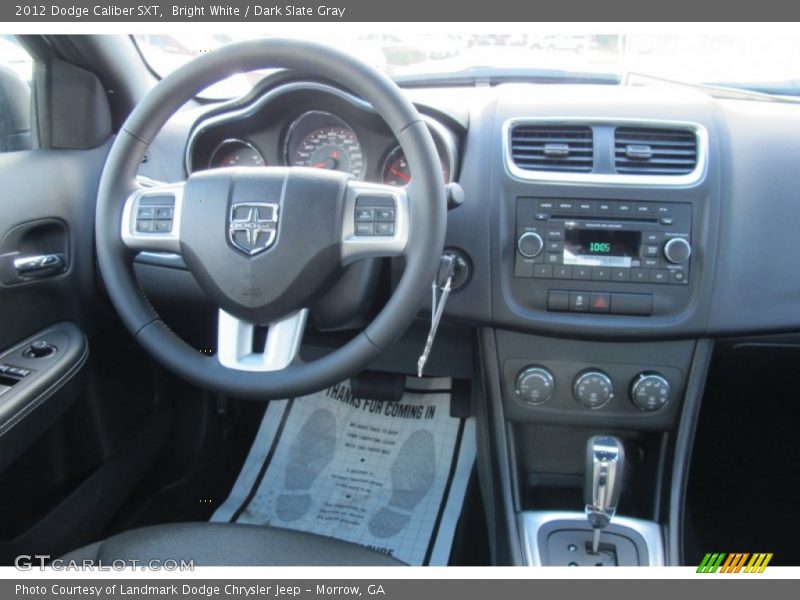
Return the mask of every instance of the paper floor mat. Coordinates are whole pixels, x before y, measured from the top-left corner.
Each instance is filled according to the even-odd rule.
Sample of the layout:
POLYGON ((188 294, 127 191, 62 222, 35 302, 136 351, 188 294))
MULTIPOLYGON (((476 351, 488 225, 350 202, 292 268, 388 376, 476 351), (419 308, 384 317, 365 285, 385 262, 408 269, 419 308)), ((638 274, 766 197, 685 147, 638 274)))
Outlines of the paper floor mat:
POLYGON ((232 522, 267 525, 300 530, 354 542, 391 555, 411 565, 446 565, 475 455, 474 420, 449 417, 451 380, 446 378, 408 379, 406 392, 401 402, 395 403, 355 399, 346 383, 303 398, 270 402, 256 438, 232 492, 211 518, 215 522, 232 522))

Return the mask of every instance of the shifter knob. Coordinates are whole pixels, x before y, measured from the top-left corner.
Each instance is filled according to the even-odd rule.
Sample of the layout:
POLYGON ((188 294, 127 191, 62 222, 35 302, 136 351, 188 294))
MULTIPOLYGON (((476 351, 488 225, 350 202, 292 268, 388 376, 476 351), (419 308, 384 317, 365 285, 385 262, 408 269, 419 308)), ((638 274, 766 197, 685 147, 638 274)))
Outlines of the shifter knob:
POLYGON ((622 487, 622 479, 624 471, 625 455, 622 441, 618 437, 602 435, 590 438, 587 443, 586 466, 584 493, 587 518, 594 531, 593 546, 593 553, 598 551, 600 531, 609 524, 616 511, 622 487))

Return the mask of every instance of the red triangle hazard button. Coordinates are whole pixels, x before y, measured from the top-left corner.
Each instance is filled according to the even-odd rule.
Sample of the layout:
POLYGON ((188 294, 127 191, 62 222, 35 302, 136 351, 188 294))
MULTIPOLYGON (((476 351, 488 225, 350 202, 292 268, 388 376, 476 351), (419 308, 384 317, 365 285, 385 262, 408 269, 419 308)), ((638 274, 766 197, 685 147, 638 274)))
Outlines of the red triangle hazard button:
POLYGON ((590 311, 595 312, 609 312, 610 306, 610 293, 596 292, 591 294, 590 301, 590 311))

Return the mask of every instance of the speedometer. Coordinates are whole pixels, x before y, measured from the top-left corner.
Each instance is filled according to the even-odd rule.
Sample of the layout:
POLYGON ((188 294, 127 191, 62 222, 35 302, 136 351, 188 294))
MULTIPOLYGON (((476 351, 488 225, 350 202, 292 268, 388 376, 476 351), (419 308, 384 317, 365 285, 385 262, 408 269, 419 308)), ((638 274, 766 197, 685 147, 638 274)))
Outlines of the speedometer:
POLYGON ((350 174, 360 180, 364 172, 364 157, 360 143, 352 129, 339 118, 329 113, 315 111, 304 114, 292 125, 286 147, 287 160, 290 165, 342 171, 350 174))
POLYGON ((233 138, 222 141, 213 151, 209 160, 208 168, 212 168, 242 166, 265 166, 266 162, 261 153, 251 144, 243 140, 233 138))

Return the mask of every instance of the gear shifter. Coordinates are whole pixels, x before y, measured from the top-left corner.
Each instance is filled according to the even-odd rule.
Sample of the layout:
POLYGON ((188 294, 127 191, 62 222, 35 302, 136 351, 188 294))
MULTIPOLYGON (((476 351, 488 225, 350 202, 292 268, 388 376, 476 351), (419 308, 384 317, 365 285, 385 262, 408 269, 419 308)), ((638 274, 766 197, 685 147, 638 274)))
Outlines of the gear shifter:
POLYGON ((587 443, 586 466, 584 489, 584 497, 586 505, 586 514, 590 525, 593 529, 592 552, 598 553, 601 532, 610 522, 615 513, 621 492, 624 469, 625 455, 622 441, 614 436, 600 435, 591 437, 587 443))

